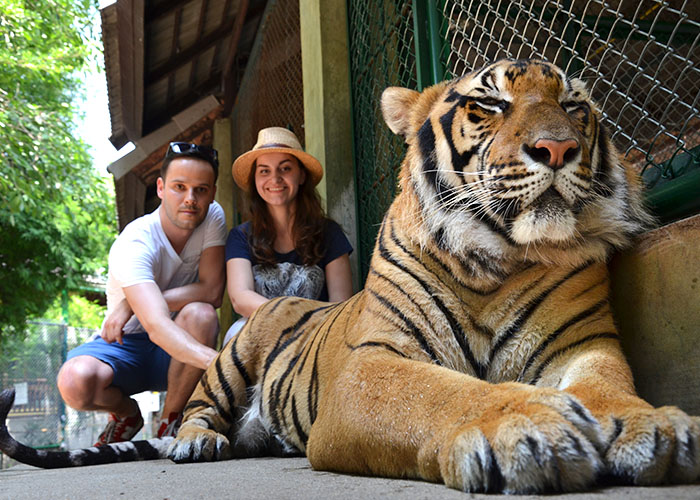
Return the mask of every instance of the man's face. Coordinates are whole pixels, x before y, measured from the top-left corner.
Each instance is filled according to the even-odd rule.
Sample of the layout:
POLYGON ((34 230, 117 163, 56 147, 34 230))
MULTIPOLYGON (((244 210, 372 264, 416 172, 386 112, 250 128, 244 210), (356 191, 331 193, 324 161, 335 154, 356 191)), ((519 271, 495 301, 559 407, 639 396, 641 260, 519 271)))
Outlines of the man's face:
POLYGON ((157 193, 162 202, 168 220, 178 229, 192 230, 202 223, 208 212, 208 207, 214 199, 216 189, 213 169, 209 163, 201 159, 190 157, 182 157, 172 160, 168 167, 165 179, 157 178, 157 193))

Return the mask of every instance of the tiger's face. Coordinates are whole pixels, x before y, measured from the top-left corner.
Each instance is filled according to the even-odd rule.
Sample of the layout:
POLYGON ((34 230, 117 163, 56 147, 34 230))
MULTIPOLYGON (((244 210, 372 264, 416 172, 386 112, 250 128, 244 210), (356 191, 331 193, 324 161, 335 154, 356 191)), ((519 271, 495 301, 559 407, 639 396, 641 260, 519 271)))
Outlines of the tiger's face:
POLYGON ((419 93, 409 89, 388 88, 381 99, 385 119, 392 130, 404 136, 409 146, 402 175, 403 187, 416 193, 427 232, 440 245, 455 253, 464 253, 462 246, 484 248, 491 254, 516 253, 524 248, 538 252, 587 247, 590 253, 607 254, 607 248, 639 230, 645 217, 639 199, 637 182, 625 170, 600 123, 600 115, 581 80, 567 78, 561 69, 546 62, 503 60, 450 82, 444 82, 419 93), (612 244, 604 233, 614 235, 612 244))

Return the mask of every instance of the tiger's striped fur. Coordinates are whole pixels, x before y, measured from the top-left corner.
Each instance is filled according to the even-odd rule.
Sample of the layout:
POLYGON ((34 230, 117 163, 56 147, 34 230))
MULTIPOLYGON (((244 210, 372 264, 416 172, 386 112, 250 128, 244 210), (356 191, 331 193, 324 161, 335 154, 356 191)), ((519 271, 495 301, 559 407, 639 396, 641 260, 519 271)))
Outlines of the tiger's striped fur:
POLYGON ((364 290, 345 302, 331 305, 287 296, 263 305, 208 369, 187 405, 184 422, 167 455, 177 462, 214 460, 264 452, 276 443, 282 453, 305 452, 315 469, 384 476, 422 478, 467 491, 535 493, 584 489, 604 475, 635 484, 696 481, 700 475, 700 421, 672 407, 655 409, 635 395, 631 373, 622 353, 608 298, 609 279, 605 263, 611 251, 627 246, 632 237, 651 223, 641 203, 641 189, 635 173, 623 164, 601 124, 601 117, 581 81, 567 78, 559 68, 540 61, 501 61, 453 81, 441 83, 420 93, 392 87, 383 93, 382 108, 388 127, 405 138, 408 148, 400 174, 400 190, 381 226, 364 290))

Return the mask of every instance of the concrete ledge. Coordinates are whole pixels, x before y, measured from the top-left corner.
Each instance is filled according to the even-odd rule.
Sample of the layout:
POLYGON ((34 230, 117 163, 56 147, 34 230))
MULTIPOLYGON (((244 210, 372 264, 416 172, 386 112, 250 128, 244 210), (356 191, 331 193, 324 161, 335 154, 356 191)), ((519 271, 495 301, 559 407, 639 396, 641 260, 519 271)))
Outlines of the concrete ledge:
POLYGON ((638 393, 655 406, 676 405, 691 414, 700 416, 700 214, 646 233, 631 250, 615 257, 611 263, 613 308, 623 340, 623 347, 633 370, 638 393))

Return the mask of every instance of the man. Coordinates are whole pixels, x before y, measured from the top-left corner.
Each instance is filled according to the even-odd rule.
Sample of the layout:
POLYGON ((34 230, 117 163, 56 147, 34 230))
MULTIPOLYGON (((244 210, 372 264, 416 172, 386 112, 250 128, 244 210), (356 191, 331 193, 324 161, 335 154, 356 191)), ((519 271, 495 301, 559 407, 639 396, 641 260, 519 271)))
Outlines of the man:
POLYGON ((77 410, 110 412, 109 422, 95 446, 129 440, 144 426, 137 402, 129 396, 147 390, 167 391, 157 437, 175 435, 181 419, 181 413, 203 371, 216 356, 215 345, 218 323, 215 309, 221 305, 224 283, 224 249, 226 230, 223 210, 214 200, 218 163, 217 152, 213 149, 186 143, 171 143, 165 157, 157 183, 157 193, 162 203, 157 210, 131 222, 116 239, 110 251, 107 290, 107 313, 100 337, 69 352, 68 360, 58 373, 58 388, 66 403, 77 410))

